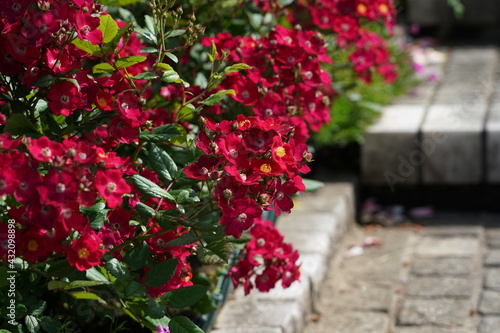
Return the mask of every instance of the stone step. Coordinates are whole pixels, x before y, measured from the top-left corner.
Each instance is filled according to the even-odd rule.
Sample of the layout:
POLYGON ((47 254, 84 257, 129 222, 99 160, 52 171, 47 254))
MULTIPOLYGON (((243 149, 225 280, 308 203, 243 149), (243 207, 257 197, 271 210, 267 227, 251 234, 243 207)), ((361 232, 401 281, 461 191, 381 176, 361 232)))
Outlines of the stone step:
POLYGON ((361 154, 362 182, 366 185, 387 185, 393 191, 397 185, 464 185, 486 183, 500 183, 500 94, 493 93, 500 88, 500 82, 497 73, 499 58, 497 49, 493 47, 470 48, 462 47, 447 51, 447 60, 440 69, 442 76, 439 82, 431 87, 429 93, 429 84, 424 85, 423 94, 419 104, 410 102, 414 97, 402 97, 383 109, 380 119, 367 129, 361 154))

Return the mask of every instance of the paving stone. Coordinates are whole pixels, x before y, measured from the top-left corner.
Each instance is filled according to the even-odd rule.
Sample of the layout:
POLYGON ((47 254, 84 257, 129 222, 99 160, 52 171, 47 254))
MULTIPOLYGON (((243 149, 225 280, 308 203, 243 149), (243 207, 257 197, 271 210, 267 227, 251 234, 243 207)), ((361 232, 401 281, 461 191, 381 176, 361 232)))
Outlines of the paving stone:
POLYGON ((484 263, 487 266, 500 266, 500 249, 496 249, 498 250, 491 250, 487 252, 485 256, 484 263))
POLYGON ((482 141, 483 125, 487 113, 486 104, 482 100, 472 104, 433 104, 429 109, 421 129, 423 140, 434 143, 432 153, 427 154, 422 167, 422 181, 426 184, 474 184, 480 182, 482 175, 482 141), (441 134, 439 140, 434 139, 441 134))
POLYGON ((249 329, 255 327, 262 327, 274 329, 281 328, 282 333, 301 333, 303 329, 303 314, 297 301, 293 302, 281 301, 267 301, 250 299, 231 300, 225 303, 220 312, 215 323, 214 328, 219 329, 224 329, 230 331, 238 329, 249 329))
POLYGON ((479 239, 467 237, 423 237, 417 246, 415 251, 416 257, 474 257, 478 252, 480 243, 479 239))
POLYGON ((418 258, 413 262, 411 272, 418 276, 440 276, 444 275, 453 276, 464 276, 468 275, 472 272, 474 265, 474 261, 470 258, 440 258, 436 259, 426 258, 418 258))
MULTIPOLYGON (((496 269, 487 269, 485 273, 485 288, 500 291, 500 269, 494 268, 496 269)), ((500 304, 498 304, 499 311, 500 313, 500 304)))
POLYGON ((482 293, 478 309, 481 314, 486 315, 500 315, 500 292, 491 290, 484 290, 482 293))
POLYGON ((487 229, 486 232, 486 236, 487 246, 491 248, 498 249, 500 249, 500 229, 496 228, 492 229, 487 229))
POLYGON ((468 317, 471 309, 470 301, 466 300, 450 299, 410 299, 405 300, 403 307, 399 315, 399 325, 407 326, 430 325, 444 326, 449 325, 456 325, 460 326, 464 324, 468 317))
POLYGON ((250 328, 238 328, 224 329, 220 329, 210 330, 210 333, 281 333, 283 332, 281 328, 276 328, 256 327, 252 327, 250 328))
POLYGON ((334 299, 326 300, 322 303, 325 305, 330 302, 331 302, 338 311, 347 310, 377 311, 378 312, 389 312, 391 305, 393 295, 393 291, 390 285, 382 286, 384 285, 378 285, 371 283, 353 283, 354 285, 343 286, 335 295, 334 299))
POLYGON ((406 293, 408 296, 428 298, 448 297, 459 298, 469 298, 472 294, 471 281, 465 278, 447 277, 411 277, 406 289, 406 293))
POLYGON ((372 333, 376 332, 379 333, 384 333, 388 331, 389 321, 388 315, 376 312, 336 312, 332 314, 328 313, 321 314, 319 322, 309 324, 304 333, 372 333))
POLYGON ((420 149, 418 145, 417 134, 425 113, 425 105, 398 104, 387 106, 382 111, 381 116, 374 125, 370 126, 366 131, 361 154, 362 176, 363 182, 367 184, 382 185, 387 185, 393 190, 395 186, 401 184, 405 185, 416 184, 418 180, 418 174, 417 169, 423 162, 424 154, 420 149))
POLYGON ((496 333, 500 332, 500 316, 487 316, 482 318, 481 322, 478 329, 478 333, 496 333))
MULTIPOLYGON (((481 237, 484 228, 482 226, 474 225, 448 225, 436 226, 428 226, 424 228, 423 233, 425 236, 444 237, 455 237, 459 236, 470 237, 481 237)), ((459 219, 463 223, 477 223, 477 217, 475 217, 469 221, 470 220, 465 220, 466 218, 462 213, 457 216, 452 215, 443 217, 447 220, 454 219, 459 219)), ((439 222, 440 218, 434 216, 433 221, 439 222)))
POLYGON ((488 183, 500 183, 500 168, 497 166, 500 165, 500 97, 499 100, 491 105, 489 111, 485 126, 486 138, 485 146, 486 168, 486 179, 488 183))
POLYGON ((445 328, 433 326, 415 326, 405 327, 399 326, 395 328, 394 333, 475 333, 468 330, 453 328, 445 328))

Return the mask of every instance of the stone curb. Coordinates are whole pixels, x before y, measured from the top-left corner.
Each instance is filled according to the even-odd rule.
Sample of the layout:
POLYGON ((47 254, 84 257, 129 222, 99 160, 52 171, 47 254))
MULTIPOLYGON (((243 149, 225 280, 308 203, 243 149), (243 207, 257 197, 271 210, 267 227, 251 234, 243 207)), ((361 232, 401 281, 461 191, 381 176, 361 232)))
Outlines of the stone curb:
POLYGON ((349 183, 327 183, 324 187, 315 192, 302 194, 296 202, 296 206, 290 215, 280 216, 277 226, 285 237, 285 241, 292 243, 299 252, 302 271, 301 282, 295 282, 289 289, 276 288, 268 293, 255 292, 245 297, 241 289, 236 289, 223 306, 210 333, 302 333, 307 323, 308 317, 315 309, 327 271, 329 259, 337 249, 336 246, 355 221, 355 198, 353 185, 349 183))

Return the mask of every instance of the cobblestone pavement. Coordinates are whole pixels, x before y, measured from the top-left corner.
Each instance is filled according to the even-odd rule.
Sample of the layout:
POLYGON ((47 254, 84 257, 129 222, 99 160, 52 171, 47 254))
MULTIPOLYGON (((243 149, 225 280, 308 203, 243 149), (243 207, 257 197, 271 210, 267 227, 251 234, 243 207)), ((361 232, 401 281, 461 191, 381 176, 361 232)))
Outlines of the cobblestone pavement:
POLYGON ((500 333, 500 217, 486 216, 462 216, 458 215, 438 218, 425 226, 408 225, 386 228, 378 227, 354 228, 344 240, 343 247, 331 261, 327 278, 324 283, 322 295, 315 307, 317 312, 313 314, 305 330, 308 333, 500 333), (365 242, 375 243, 378 239, 382 244, 365 247, 363 255, 347 257, 349 247, 361 245, 365 242))

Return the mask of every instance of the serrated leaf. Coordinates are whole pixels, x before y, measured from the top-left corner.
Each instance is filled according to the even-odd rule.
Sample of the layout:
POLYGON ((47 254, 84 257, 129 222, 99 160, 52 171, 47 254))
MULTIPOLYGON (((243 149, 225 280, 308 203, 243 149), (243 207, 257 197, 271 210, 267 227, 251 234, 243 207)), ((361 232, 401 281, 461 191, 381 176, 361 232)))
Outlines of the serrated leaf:
POLYGON ((43 313, 46 308, 47 304, 45 301, 41 300, 39 300, 33 307, 32 311, 31 309, 31 314, 34 316, 39 316, 43 313))
POLYGON ((102 273, 98 271, 96 267, 92 267, 92 268, 86 270, 86 278, 92 281, 97 281, 102 282, 109 283, 109 281, 102 273))
POLYGON ((135 246, 124 258, 125 263, 127 263, 131 270, 135 271, 141 269, 146 263, 149 257, 150 253, 149 247, 145 241, 143 241, 135 246))
POLYGON ((146 303, 148 307, 148 311, 147 312, 150 317, 154 319, 159 319, 164 317, 166 312, 166 306, 162 304, 153 299, 149 299, 146 303))
POLYGON ((164 245, 165 247, 172 246, 181 246, 191 244, 197 242, 199 239, 199 237, 192 235, 188 233, 185 233, 178 237, 165 243, 164 245))
POLYGON ((66 286, 70 284, 69 283, 64 281, 53 280, 48 282, 47 287, 48 290, 60 290, 65 289, 66 286))
POLYGON ((93 65, 92 71, 94 74, 101 73, 111 73, 115 72, 115 68, 111 65, 107 63, 101 63, 94 66, 93 65))
POLYGON ((37 318, 31 315, 27 315, 25 318, 25 325, 27 329, 30 333, 35 333, 39 331, 40 329, 40 325, 37 318))
POLYGON ((115 258, 113 258, 106 262, 105 267, 114 277, 119 278, 129 278, 130 276, 130 272, 127 268, 122 262, 115 258))
POLYGON ((168 124, 162 126, 156 127, 152 132, 148 131, 143 131, 140 135, 140 139, 150 142, 168 142, 172 139, 178 137, 183 134, 177 129, 175 124, 168 124))
POLYGON ((150 180, 142 176, 138 175, 133 175, 132 178, 135 184, 140 191, 144 194, 151 197, 158 198, 162 197, 172 202, 175 202, 175 198, 169 193, 165 190, 150 180))
POLYGON ((146 287, 142 284, 136 281, 133 281, 129 283, 125 289, 125 297, 129 298, 134 297, 140 297, 145 295, 147 291, 146 287))
POLYGON ((176 270, 178 262, 174 259, 169 259, 154 266, 147 272, 145 278, 145 282, 146 286, 151 287, 157 287, 162 285, 169 281, 173 276, 176 270))
POLYGON ((20 113, 16 113, 11 116, 8 119, 4 129, 6 133, 7 132, 13 135, 24 135, 30 133, 36 132, 37 131, 35 127, 25 115, 20 113))
POLYGON ((224 69, 224 73, 227 74, 233 73, 242 70, 252 69, 252 67, 246 64, 242 63, 238 63, 230 66, 228 66, 224 69))
POLYGON ((40 325, 43 330, 47 333, 56 333, 60 332, 62 328, 62 324, 56 319, 45 316, 40 319, 40 325))
POLYGON ((165 294, 161 296, 160 300, 165 303, 168 307, 177 308, 181 308, 188 307, 194 304, 200 300, 204 296, 208 290, 207 286, 198 285, 189 286, 183 287, 166 292, 165 294))
POLYGON ((154 170, 158 176, 161 180, 169 182, 173 180, 176 176, 178 172, 177 166, 173 160, 167 152, 156 145, 151 143, 151 147, 149 153, 149 160, 154 170))
POLYGON ((111 42, 117 34, 119 29, 118 25, 114 19, 108 14, 104 15, 99 16, 100 22, 100 26, 99 24, 98 29, 102 31, 103 38, 103 42, 106 43, 111 42))
POLYGON ((76 46, 76 47, 94 56, 99 56, 102 54, 98 45, 95 45, 88 41, 86 40, 76 39, 71 42, 76 46))
POLYGON ((161 80, 168 83, 172 83, 178 81, 180 78, 179 74, 176 71, 172 70, 168 70, 164 72, 161 77, 161 80))
POLYGON ((208 243, 205 247, 205 249, 209 250, 215 254, 224 261, 227 261, 227 259, 229 255, 232 251, 233 250, 233 246, 229 241, 222 239, 223 240, 219 240, 212 242, 208 243))
POLYGON ((155 210, 152 208, 141 202, 137 202, 135 208, 140 215, 145 218, 150 218, 155 216, 156 214, 155 210))
POLYGON ((127 56, 129 57, 124 57, 119 59, 115 62, 115 66, 118 68, 126 68, 137 64, 143 62, 148 58, 144 56, 127 56))
POLYGON ((210 106, 217 104, 222 99, 224 95, 228 95, 229 94, 234 95, 236 94, 234 90, 232 89, 228 89, 230 90, 223 90, 219 91, 214 94, 211 95, 206 99, 200 102, 200 103, 205 105, 210 106))
POLYGON ((143 29, 136 29, 135 31, 143 36, 154 44, 157 44, 158 42, 158 41, 155 35, 148 31, 143 29))
POLYGON ((166 39, 180 36, 184 34, 185 34, 186 30, 184 29, 175 29, 177 30, 173 30, 167 33, 167 35, 166 39))
POLYGON ((55 77, 54 77, 50 75, 46 75, 37 79, 32 85, 38 87, 42 88, 51 86, 56 80, 55 77))
POLYGON ((71 281, 69 284, 64 287, 64 289, 68 290, 77 288, 86 287, 96 286, 111 283, 108 281, 98 281, 78 280, 74 280, 76 281, 71 281))
POLYGON ((97 300, 97 301, 105 303, 106 302, 102 299, 96 294, 90 292, 78 291, 76 292, 71 292, 70 294, 73 298, 78 299, 97 300))
POLYGON ((171 190, 170 193, 175 197, 177 202, 187 204, 191 204, 195 202, 199 202, 201 200, 198 196, 196 191, 195 191, 191 188, 187 189, 179 190, 171 190))
POLYGON ((174 70, 173 67, 167 64, 163 63, 159 63, 156 66, 156 68, 157 70, 161 70, 163 72, 168 71, 172 71, 174 70))
POLYGON ((188 318, 183 316, 175 316, 177 317, 172 318, 169 323, 169 328, 171 333, 205 333, 201 329, 188 318))
POLYGON ((139 80, 150 80, 154 79, 159 78, 159 76, 153 73, 149 72, 143 72, 145 73, 141 73, 132 77, 132 79, 139 80))

